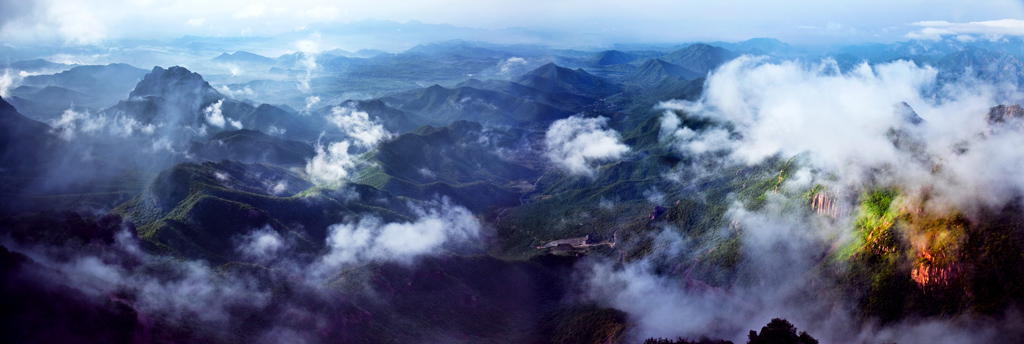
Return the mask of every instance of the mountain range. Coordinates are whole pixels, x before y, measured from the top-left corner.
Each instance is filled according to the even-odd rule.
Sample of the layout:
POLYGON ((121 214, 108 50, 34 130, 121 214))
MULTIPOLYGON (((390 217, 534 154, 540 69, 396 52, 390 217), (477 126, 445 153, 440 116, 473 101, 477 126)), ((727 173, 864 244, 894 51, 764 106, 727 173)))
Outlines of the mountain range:
POLYGON ((340 26, 314 26, 279 37, 184 37, 167 45, 195 52, 196 63, 138 68, 126 64, 76 65, 29 59, 6 64, 7 68, 48 72, 17 79, 0 99, 0 299, 0 337, 6 342, 324 342, 696 343, 761 342, 778 337, 778 343, 922 341, 1015 342, 1024 336, 1016 317, 1024 298, 1024 230, 1016 170, 1024 118, 1014 88, 1024 84, 1021 52, 992 42, 920 41, 853 46, 820 53, 765 37, 746 41, 557 49, 529 43, 530 30, 506 29, 519 37, 503 44, 472 41, 494 33, 433 24, 362 21, 340 26), (323 38, 370 35, 399 28, 432 40, 402 50, 347 49, 260 55, 253 48, 321 31, 323 38))

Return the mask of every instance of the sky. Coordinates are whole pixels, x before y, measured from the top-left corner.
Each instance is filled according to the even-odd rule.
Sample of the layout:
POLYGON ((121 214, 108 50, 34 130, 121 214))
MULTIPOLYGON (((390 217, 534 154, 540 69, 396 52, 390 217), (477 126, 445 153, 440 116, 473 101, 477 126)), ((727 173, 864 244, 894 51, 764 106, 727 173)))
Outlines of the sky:
POLYGON ((968 32, 986 35, 1024 35, 1024 0, 915 0, 903 1, 881 0, 841 0, 835 1, 791 0, 777 1, 743 0, 702 1, 608 0, 449 0, 427 1, 418 0, 358 1, 341 0, 236 1, 183 0, 177 1, 136 0, 0 0, 0 43, 49 41, 72 45, 95 44, 123 38, 162 39, 191 35, 210 36, 260 36, 298 30, 312 23, 331 21, 347 22, 372 19, 402 22, 413 20, 430 23, 489 29, 520 27, 558 32, 606 34, 626 42, 739 41, 756 37, 772 37, 793 43, 839 43, 886 42, 968 32))

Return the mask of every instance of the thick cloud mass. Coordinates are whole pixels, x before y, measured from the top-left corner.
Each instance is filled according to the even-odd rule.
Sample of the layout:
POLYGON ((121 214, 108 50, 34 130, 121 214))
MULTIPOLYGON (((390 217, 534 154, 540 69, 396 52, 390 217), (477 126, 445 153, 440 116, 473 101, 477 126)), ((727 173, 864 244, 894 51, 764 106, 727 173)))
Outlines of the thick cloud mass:
POLYGON ((241 129, 242 127, 241 122, 234 120, 226 119, 222 112, 223 99, 220 99, 203 110, 207 123, 218 128, 224 128, 226 124, 230 123, 234 127, 241 129))
POLYGON ((990 108, 1009 99, 1019 99, 1017 91, 987 85, 968 79, 956 83, 938 84, 934 68, 903 61, 871 66, 863 64, 845 73, 840 73, 834 62, 829 60, 809 66, 795 62, 770 63, 758 58, 742 57, 723 66, 709 77, 703 97, 696 102, 672 101, 663 106, 732 125, 733 135, 726 136, 724 126, 696 131, 681 125, 679 119, 669 113, 662 119, 661 139, 673 141, 678 148, 698 153, 708 149, 728 151, 734 163, 753 164, 776 154, 788 158, 804 153, 815 170, 839 179, 833 186, 844 188, 862 184, 868 179, 907 186, 911 189, 927 186, 935 188, 935 195, 961 205, 980 200, 997 204, 1024 188, 1024 181, 1009 172, 1024 166, 1024 154, 1012 148, 1024 141, 1024 133, 1012 130, 993 130, 986 120, 990 108), (916 124, 914 115, 924 121, 916 124))
POLYGON ((361 218, 358 222, 335 224, 330 228, 327 243, 331 251, 321 259, 321 263, 326 267, 336 268, 340 265, 376 260, 407 262, 418 256, 436 252, 443 245, 450 242, 457 242, 478 237, 480 230, 480 223, 466 208, 454 205, 445 200, 440 203, 438 209, 417 209, 419 218, 412 222, 385 223, 379 218, 370 216, 361 218))
POLYGON ((370 119, 368 113, 351 107, 333 107, 331 114, 328 117, 328 121, 338 127, 349 138, 341 141, 316 145, 317 155, 308 162, 305 170, 313 183, 320 185, 335 185, 345 180, 356 163, 356 158, 350 150, 357 149, 363 151, 370 149, 383 140, 390 138, 391 134, 378 122, 370 119))
POLYGON ((698 114, 733 123, 744 138, 736 143, 734 155, 745 162, 752 163, 779 152, 789 155, 811 150, 827 164, 834 166, 853 160, 870 163, 891 159, 894 149, 884 136, 887 130, 897 125, 898 118, 892 113, 893 105, 909 100, 915 109, 926 103, 919 93, 935 79, 936 71, 928 67, 920 68, 911 63, 903 61, 872 67, 865 64, 845 75, 839 74, 838 67, 829 60, 813 68, 806 68, 796 62, 784 62, 780 64, 763 63, 760 58, 742 57, 721 68, 710 77, 704 97, 699 103, 671 102, 668 107, 685 109, 698 114))
POLYGON ((592 118, 586 118, 579 116, 575 116, 556 121, 547 130, 545 140, 546 150, 545 155, 554 165, 572 174, 592 176, 594 172, 593 164, 611 161, 621 158, 623 154, 629 151, 629 147, 619 141, 619 135, 615 130, 607 128, 607 118, 602 117, 592 118))
POLYGON ((1002 19, 1000 20, 992 20, 963 23, 957 23, 939 20, 933 21, 924 21, 912 23, 915 26, 923 27, 922 29, 908 33, 906 37, 912 39, 939 40, 947 36, 952 36, 961 41, 972 41, 977 39, 976 35, 982 38, 992 40, 997 40, 1001 38, 1005 35, 1014 36, 1020 36, 1024 35, 1024 20, 1014 19, 1002 19))
POLYGON ((831 59, 819 63, 773 62, 745 56, 722 66, 708 77, 703 97, 696 101, 672 101, 661 105, 668 110, 661 119, 660 139, 687 156, 726 160, 722 164, 737 166, 757 165, 772 157, 793 158, 800 167, 774 191, 764 195, 765 204, 755 212, 736 198, 725 215, 730 227, 721 231, 740 234, 742 258, 732 269, 744 277, 733 284, 716 288, 690 277, 690 271, 680 271, 680 262, 699 260, 702 253, 717 249, 677 234, 685 229, 668 228, 651 238, 659 249, 644 259, 619 265, 595 262, 586 272, 586 288, 592 298, 629 313, 638 324, 634 338, 689 336, 711 334, 742 342, 735 335, 777 316, 787 318, 825 342, 984 342, 996 337, 997 328, 1011 324, 1014 318, 979 324, 968 319, 940 320, 854 327, 856 301, 833 299, 816 268, 831 249, 851 240, 857 197, 836 198, 836 211, 821 217, 808 210, 801 195, 814 185, 822 185, 831 193, 857 193, 872 187, 899 186, 902 193, 928 198, 925 210, 972 212, 982 206, 1000 207, 1024 193, 1024 180, 1017 171, 1024 167, 1024 135, 1018 118, 998 124, 989 118, 991 107, 1022 99, 1015 89, 989 85, 969 77, 940 83, 935 69, 905 61, 873 65, 863 64, 843 73, 831 59), (690 115, 704 118, 714 124, 688 128, 690 115), (965 336, 966 327, 978 329, 965 336))
POLYGON ((349 169, 355 165, 354 158, 348 151, 350 145, 349 141, 333 142, 325 146, 321 145, 316 146, 317 155, 307 163, 305 171, 309 177, 311 182, 320 185, 331 185, 341 183, 349 174, 349 169))
POLYGON ((349 107, 342 107, 338 106, 333 108, 331 114, 327 117, 330 122, 338 127, 350 137, 355 139, 355 144, 365 148, 371 148, 381 141, 390 137, 392 135, 378 122, 370 119, 368 113, 349 107))

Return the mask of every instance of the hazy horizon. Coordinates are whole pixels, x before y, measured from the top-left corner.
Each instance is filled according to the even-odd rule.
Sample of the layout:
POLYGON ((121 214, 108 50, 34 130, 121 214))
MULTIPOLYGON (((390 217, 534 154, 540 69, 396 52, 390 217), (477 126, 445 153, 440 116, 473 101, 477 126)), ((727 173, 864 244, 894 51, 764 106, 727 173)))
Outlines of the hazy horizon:
POLYGON ((329 1, 311 0, 294 1, 284 6, 270 2, 218 2, 180 1, 168 4, 145 1, 96 2, 92 1, 42 0, 0 3, 0 42, 8 44, 59 44, 65 47, 111 44, 120 39, 172 39, 188 35, 206 37, 257 37, 309 31, 311 26, 339 23, 353 23, 369 19, 402 23, 417 21, 428 24, 447 24, 462 28, 497 30, 519 28, 561 39, 574 39, 597 44, 626 43, 674 43, 704 41, 736 42, 759 37, 771 37, 793 44, 834 45, 874 42, 884 43, 914 39, 934 40, 944 36, 968 39, 996 39, 1024 34, 1024 3, 1017 1, 908 1, 896 3, 884 1, 848 1, 820 4, 809 1, 788 1, 770 4, 753 1, 735 1, 728 3, 699 3, 683 2, 668 4, 652 1, 624 3, 567 1, 547 2, 477 2, 458 0, 429 3, 390 0, 385 7, 380 4, 337 4, 329 1))

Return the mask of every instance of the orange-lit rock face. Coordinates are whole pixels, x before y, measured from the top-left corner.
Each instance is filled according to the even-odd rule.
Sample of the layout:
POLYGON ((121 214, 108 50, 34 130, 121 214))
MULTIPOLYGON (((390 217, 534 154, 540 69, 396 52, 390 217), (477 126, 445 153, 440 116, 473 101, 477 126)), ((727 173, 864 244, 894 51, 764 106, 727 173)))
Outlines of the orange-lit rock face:
POLYGON ((933 286, 949 286, 953 280, 962 274, 962 268, 955 262, 951 262, 947 260, 944 253, 940 252, 934 255, 925 250, 918 251, 918 258, 911 272, 911 277, 921 289, 926 289, 933 286))
POLYGON ((907 229, 906 233, 912 246, 916 252, 916 257, 910 277, 923 289, 936 286, 948 286, 963 273, 958 257, 964 236, 964 228, 970 225, 965 218, 959 214, 937 216, 923 212, 912 212, 907 215, 907 229))

